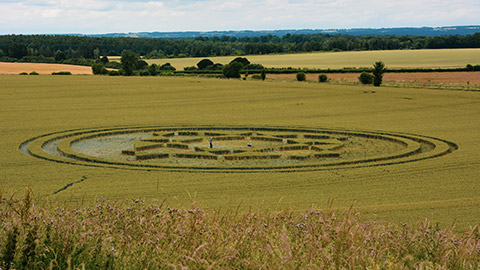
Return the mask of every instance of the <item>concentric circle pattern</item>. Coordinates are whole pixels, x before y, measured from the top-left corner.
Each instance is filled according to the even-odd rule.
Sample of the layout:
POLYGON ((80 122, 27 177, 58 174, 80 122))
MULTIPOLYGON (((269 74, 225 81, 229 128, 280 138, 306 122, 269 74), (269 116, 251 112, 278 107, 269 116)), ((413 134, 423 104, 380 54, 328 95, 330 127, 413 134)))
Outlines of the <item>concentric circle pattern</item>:
POLYGON ((454 143, 435 138, 410 134, 325 128, 287 127, 198 126, 144 126, 142 127, 120 127, 71 130, 42 135, 28 140, 20 145, 20 150, 35 157, 57 162, 80 165, 144 170, 197 171, 224 172, 243 171, 247 172, 264 171, 275 171, 325 170, 355 167, 388 165, 422 160, 441 156, 455 151, 458 147, 454 143))

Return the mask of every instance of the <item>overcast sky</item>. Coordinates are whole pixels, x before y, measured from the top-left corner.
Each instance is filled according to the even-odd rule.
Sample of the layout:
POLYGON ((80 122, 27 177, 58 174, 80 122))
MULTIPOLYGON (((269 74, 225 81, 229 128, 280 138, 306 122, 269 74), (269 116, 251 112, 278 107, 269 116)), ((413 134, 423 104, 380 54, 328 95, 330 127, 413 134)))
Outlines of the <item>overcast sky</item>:
POLYGON ((480 0, 324 0, 231 0, 116 0, 25 0, 21 1, 7 0, 0 0, 0 34, 43 34, 81 33, 85 34, 123 32, 151 32, 237 30, 316 29, 347 28, 375 28, 468 25, 480 25, 480 0))

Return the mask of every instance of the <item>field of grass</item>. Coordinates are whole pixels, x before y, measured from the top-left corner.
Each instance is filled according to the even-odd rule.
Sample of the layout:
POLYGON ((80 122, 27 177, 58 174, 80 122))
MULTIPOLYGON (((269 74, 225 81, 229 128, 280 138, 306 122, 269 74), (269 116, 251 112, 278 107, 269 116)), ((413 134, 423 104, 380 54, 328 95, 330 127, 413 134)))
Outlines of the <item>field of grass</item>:
MULTIPOLYGON (((253 63, 257 63, 269 68, 274 67, 279 68, 283 67, 306 68, 328 68, 337 69, 345 67, 371 67, 375 61, 382 61, 390 68, 435 68, 458 67, 464 67, 468 64, 480 64, 480 49, 437 49, 435 50, 405 50, 371 51, 336 52, 314 53, 295 54, 275 55, 251 55, 245 56, 253 63)), ((195 66, 201 59, 208 58, 217 63, 227 64, 236 57, 231 56, 227 57, 211 57, 189 58, 163 59, 147 59, 148 64, 163 64, 169 62, 178 70, 183 70, 184 67, 195 66)))
POLYGON ((295 211, 302 211, 311 207, 324 208, 332 199, 334 207, 344 209, 352 205, 366 217, 394 222, 415 222, 426 217, 445 225, 456 222, 458 231, 480 223, 480 188, 479 181, 480 151, 480 94, 476 92, 450 91, 383 87, 334 85, 313 83, 227 80, 187 77, 126 77, 78 76, 61 77, 51 76, 5 76, 0 76, 0 182, 4 196, 23 194, 26 187, 30 187, 38 199, 80 205, 92 203, 95 196, 110 199, 139 198, 149 203, 165 202, 170 207, 186 206, 194 201, 204 209, 232 210, 239 207, 241 212, 261 206, 271 210, 283 209, 288 206, 295 211), (388 166, 297 172, 217 173, 153 171, 141 171, 71 165, 42 160, 23 154, 18 148, 23 141, 33 137, 53 132, 84 128, 122 126, 183 125, 297 126, 340 128, 410 133, 439 138, 456 143, 460 149, 450 154, 432 159, 388 166))

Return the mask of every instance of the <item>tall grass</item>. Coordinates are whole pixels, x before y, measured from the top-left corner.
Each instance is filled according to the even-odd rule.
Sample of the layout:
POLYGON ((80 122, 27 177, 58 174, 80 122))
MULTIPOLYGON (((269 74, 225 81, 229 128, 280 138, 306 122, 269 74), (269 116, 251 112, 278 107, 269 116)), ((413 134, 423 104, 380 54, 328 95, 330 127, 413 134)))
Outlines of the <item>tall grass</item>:
POLYGON ((453 227, 443 229, 427 220, 414 225, 404 224, 384 224, 371 221, 361 221, 357 212, 351 209, 341 213, 331 210, 324 211, 312 209, 301 214, 295 214, 287 209, 276 213, 260 209, 243 214, 215 211, 205 211, 194 206, 182 209, 172 209, 165 205, 146 205, 143 201, 134 199, 119 201, 97 200, 95 206, 67 208, 35 204, 30 190, 24 199, 2 198, 0 204, 0 219, 2 223, 0 230, 0 269, 132 269, 185 268, 202 269, 217 268, 240 269, 303 268, 326 269, 478 269, 480 265, 480 234, 477 226, 461 235, 453 234, 453 227))

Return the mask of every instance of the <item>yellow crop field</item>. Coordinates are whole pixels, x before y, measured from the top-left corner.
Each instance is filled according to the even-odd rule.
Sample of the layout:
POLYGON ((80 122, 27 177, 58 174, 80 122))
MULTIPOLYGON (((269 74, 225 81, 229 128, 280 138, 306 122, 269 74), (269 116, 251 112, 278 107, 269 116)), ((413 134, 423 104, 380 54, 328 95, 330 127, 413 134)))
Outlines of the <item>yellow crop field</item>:
MULTIPOLYGON (((382 60, 389 68, 435 68, 458 67, 464 67, 468 64, 480 64, 480 49, 437 49, 435 50, 399 50, 377 51, 326 52, 296 54, 274 55, 246 55, 250 62, 261 64, 266 67, 322 68, 326 69, 329 68, 336 69, 346 67, 371 67, 374 62, 382 60)), ((189 66, 195 66, 199 61, 205 57, 199 58, 152 59, 145 60, 150 64, 154 63, 159 64, 170 63, 179 70, 189 66)), ((206 57, 216 63, 227 64, 236 57, 231 56, 227 57, 206 57)))
POLYGON ((320 84, 311 82, 236 80, 184 77, 35 76, 0 75, 0 184, 3 195, 23 194, 25 188, 31 188, 38 199, 79 205, 91 202, 94 197, 113 199, 136 198, 173 207, 188 205, 194 202, 205 209, 256 209, 261 206, 275 210, 287 207, 300 211, 313 207, 324 208, 333 200, 333 207, 346 208, 352 205, 366 217, 395 222, 411 222, 427 217, 448 226, 456 219, 457 229, 462 230, 480 222, 480 92, 320 84), (216 152, 208 147, 209 138, 213 138, 213 149, 224 147, 216 152), (27 150, 41 158, 25 154, 27 150), (146 159, 130 161, 135 156, 146 159), (21 144, 30 139, 29 146, 21 144), (119 149, 112 154, 113 145, 119 149), (254 146, 246 146, 251 140, 254 146), (54 156, 51 161, 44 158, 54 156))

